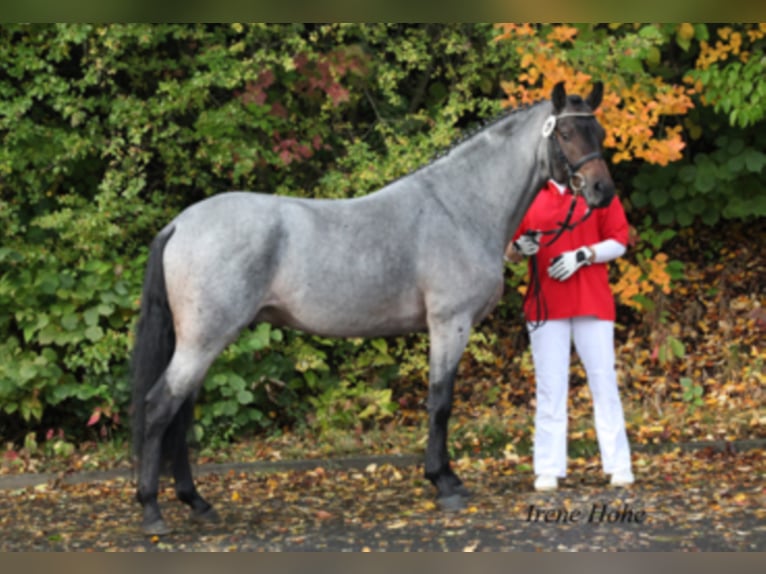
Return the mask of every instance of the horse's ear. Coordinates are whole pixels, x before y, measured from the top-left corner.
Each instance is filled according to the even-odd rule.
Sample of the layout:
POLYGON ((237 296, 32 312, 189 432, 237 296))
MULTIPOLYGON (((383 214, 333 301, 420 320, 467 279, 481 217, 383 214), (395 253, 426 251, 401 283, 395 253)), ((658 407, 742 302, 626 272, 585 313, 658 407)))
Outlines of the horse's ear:
POLYGON ((603 83, 599 81, 595 83, 592 91, 586 99, 586 103, 590 106, 591 111, 595 111, 601 103, 603 95, 603 83))
POLYGON ((567 97, 566 92, 564 85, 564 81, 559 81, 554 87, 552 91, 551 101, 552 101, 554 109, 554 113, 558 114, 563 110, 565 106, 567 101, 567 97))

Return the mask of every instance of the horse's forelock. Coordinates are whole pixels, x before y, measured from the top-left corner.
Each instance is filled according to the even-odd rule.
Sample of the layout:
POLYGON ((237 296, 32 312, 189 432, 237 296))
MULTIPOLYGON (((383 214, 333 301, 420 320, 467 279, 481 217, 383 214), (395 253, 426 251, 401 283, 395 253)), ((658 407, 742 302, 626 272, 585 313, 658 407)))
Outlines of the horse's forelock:
POLYGON ((582 97, 579 95, 573 94, 575 95, 569 95, 568 98, 568 103, 572 105, 578 106, 585 103, 582 97))

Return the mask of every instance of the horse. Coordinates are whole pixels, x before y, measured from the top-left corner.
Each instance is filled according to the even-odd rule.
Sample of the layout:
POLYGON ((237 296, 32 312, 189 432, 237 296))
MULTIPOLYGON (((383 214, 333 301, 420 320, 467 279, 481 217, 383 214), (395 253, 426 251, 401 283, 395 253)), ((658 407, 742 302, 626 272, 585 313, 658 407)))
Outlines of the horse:
POLYGON ((219 514, 196 490, 189 460, 186 435, 193 416, 193 404, 211 363, 245 328, 260 321, 327 337, 365 337, 396 336, 427 329, 429 335, 428 436, 424 462, 424 475, 435 486, 437 499, 445 509, 462 508, 470 494, 451 466, 446 442, 456 371, 473 326, 489 314, 503 294, 504 250, 532 201, 548 177, 567 182, 593 209, 608 205, 616 190, 601 149, 605 132, 594 115, 603 95, 603 85, 596 81, 588 97, 567 94, 562 81, 553 88, 550 98, 504 112, 427 164, 365 196, 348 199, 311 199, 232 191, 214 195, 184 209, 155 236, 149 251, 132 358, 132 407, 133 440, 138 470, 136 497, 142 508, 142 529, 147 536, 170 533, 157 501, 159 474, 164 467, 172 471, 177 498, 190 507, 192 521, 219 521, 219 514))

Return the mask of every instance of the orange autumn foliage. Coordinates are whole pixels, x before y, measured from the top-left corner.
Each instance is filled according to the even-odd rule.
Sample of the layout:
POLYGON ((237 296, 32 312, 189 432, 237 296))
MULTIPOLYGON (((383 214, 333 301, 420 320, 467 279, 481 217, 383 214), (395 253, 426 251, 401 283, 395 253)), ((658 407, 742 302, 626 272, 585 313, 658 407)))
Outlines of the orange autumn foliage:
POLYGON ((639 310, 644 310, 643 305, 639 296, 650 297, 660 292, 666 295, 671 293, 671 277, 667 270, 668 256, 660 251, 651 258, 634 264, 625 259, 620 259, 616 262, 620 271, 619 279, 611 285, 612 291, 620 303, 639 310))
MULTIPOLYGON (((694 106, 690 97, 693 87, 667 84, 659 78, 647 76, 645 81, 627 85, 619 75, 608 70, 603 70, 598 73, 605 86, 604 100, 596 114, 607 132, 605 147, 613 149, 612 161, 616 163, 633 159, 639 159, 655 164, 664 165, 680 159, 685 146, 679 126, 663 126, 663 117, 683 115, 694 106)), ((575 41, 578 31, 575 27, 564 25, 555 26, 542 38, 537 28, 528 24, 499 24, 500 33, 496 41, 515 41, 522 71, 514 81, 503 82, 502 86, 507 95, 506 106, 524 105, 548 97, 554 85, 560 81, 565 81, 569 92, 589 93, 593 79, 590 74, 574 68, 567 60, 567 45, 575 41)), ((591 70, 598 64, 591 64, 591 70)))
MULTIPOLYGON (((738 24, 738 30, 730 26, 723 26, 716 31, 717 39, 709 42, 705 40, 699 41, 699 53, 695 65, 695 70, 706 70, 717 67, 723 67, 731 60, 736 60, 745 65, 753 56, 758 57, 762 56, 760 49, 753 46, 754 43, 766 37, 766 23, 738 24), (754 48, 752 52, 749 48, 754 48)), ((693 85, 695 90, 700 94, 700 101, 707 105, 714 105, 717 99, 715 95, 706 94, 703 83, 699 79, 695 79, 694 74, 689 74, 683 79, 687 84, 693 85)))
POLYGON ((725 26, 717 30, 718 39, 713 44, 701 39, 700 44, 700 51, 695 68, 700 69, 706 69, 719 61, 723 62, 732 57, 736 57, 744 63, 752 56, 751 52, 743 48, 744 34, 746 34, 750 44, 766 36, 766 23, 758 23, 743 31, 738 31, 729 26, 725 26))

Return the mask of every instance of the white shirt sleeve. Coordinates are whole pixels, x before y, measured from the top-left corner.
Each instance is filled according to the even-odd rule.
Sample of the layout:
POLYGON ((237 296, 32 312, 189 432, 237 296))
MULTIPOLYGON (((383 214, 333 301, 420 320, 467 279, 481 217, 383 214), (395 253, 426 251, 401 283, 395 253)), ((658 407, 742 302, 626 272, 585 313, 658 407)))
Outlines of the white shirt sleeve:
POLYGON ((604 263, 615 259, 622 256, 626 250, 626 246, 613 239, 610 238, 590 246, 590 247, 594 252, 594 263, 604 263))

